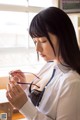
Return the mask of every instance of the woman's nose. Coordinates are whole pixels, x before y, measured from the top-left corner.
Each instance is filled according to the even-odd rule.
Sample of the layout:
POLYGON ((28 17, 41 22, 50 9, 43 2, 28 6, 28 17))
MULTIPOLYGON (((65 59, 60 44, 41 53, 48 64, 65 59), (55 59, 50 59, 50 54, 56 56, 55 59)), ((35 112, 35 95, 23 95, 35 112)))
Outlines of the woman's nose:
POLYGON ((41 45, 38 41, 38 43, 36 43, 36 51, 38 52, 42 52, 42 50, 43 50, 41 45))

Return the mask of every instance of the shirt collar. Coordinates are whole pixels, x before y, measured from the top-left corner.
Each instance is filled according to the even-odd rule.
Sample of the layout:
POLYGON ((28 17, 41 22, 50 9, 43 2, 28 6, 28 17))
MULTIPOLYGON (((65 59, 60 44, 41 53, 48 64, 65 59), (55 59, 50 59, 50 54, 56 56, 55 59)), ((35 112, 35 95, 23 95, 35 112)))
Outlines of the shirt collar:
POLYGON ((69 67, 70 66, 65 63, 58 63, 54 61, 55 63, 55 67, 57 67, 64 73, 66 73, 72 69, 69 67))

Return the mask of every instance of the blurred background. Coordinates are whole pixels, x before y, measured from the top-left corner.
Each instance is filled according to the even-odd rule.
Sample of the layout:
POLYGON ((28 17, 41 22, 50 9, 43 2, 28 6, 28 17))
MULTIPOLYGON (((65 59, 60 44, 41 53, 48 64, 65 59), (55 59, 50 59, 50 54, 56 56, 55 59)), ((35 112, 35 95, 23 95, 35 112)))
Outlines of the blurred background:
POLYGON ((45 63, 43 59, 41 57, 39 61, 37 60, 37 56, 34 45, 33 41, 30 37, 28 33, 28 29, 31 21, 35 14, 36 15, 41 10, 50 6, 55 6, 60 8, 64 10, 70 17, 74 25, 78 41, 79 46, 80 44, 80 0, 0 0, 0 76, 4 76, 8 75, 9 71, 17 69, 20 69, 25 72, 37 72, 45 63))

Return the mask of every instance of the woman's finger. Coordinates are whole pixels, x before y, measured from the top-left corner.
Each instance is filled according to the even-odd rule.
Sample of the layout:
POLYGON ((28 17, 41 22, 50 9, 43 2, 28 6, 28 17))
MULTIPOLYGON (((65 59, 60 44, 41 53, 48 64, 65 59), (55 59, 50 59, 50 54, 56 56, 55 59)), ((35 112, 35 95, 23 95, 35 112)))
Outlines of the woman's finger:
POLYGON ((9 73, 13 76, 19 74, 24 77, 24 73, 20 70, 16 70, 9 73))
POLYGON ((14 79, 17 83, 17 81, 24 81, 25 77, 26 78, 24 74, 21 72, 19 72, 19 69, 16 73, 15 71, 11 73, 10 79, 13 81, 14 79))
POLYGON ((12 98, 16 95, 16 91, 14 90, 14 86, 13 86, 10 84, 8 84, 7 90, 11 98, 12 98))
POLYGON ((12 83, 8 85, 7 91, 6 95, 11 104, 15 107, 19 109, 25 104, 27 100, 28 100, 26 95, 22 88, 17 84, 13 83, 15 82, 10 82, 12 83), (14 94, 15 92, 15 96, 14 94))
POLYGON ((6 97, 7 97, 10 102, 12 98, 11 97, 9 93, 9 91, 6 92, 6 97))

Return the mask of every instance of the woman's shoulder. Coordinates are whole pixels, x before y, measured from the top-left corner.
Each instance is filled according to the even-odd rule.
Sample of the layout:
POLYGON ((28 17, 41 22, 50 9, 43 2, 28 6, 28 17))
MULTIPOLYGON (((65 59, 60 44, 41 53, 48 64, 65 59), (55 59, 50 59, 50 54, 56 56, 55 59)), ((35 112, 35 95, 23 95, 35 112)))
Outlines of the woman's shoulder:
POLYGON ((64 83, 74 83, 75 81, 75 83, 79 82, 80 84, 80 76, 76 71, 72 70, 71 69, 68 73, 64 74, 63 74, 62 78, 64 83))

